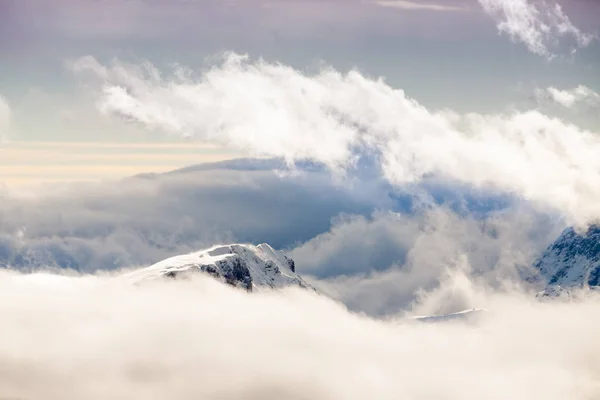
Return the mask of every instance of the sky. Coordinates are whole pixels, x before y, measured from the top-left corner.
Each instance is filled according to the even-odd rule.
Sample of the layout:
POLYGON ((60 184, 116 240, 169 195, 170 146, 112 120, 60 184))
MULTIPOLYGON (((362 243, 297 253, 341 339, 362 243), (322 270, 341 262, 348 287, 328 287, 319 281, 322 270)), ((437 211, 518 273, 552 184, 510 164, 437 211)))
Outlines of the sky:
MULTIPOLYGON (((552 6, 539 7, 539 22, 532 22, 525 1, 505 1, 499 9, 494 1, 456 0, 442 2, 424 1, 249 0, 241 1, 135 1, 3 0, 0 5, 0 75, 0 92, 10 108, 10 131, 3 135, 13 142, 109 142, 118 143, 171 141, 180 142, 178 137, 157 135, 137 126, 105 118, 97 112, 93 96, 69 66, 82 57, 93 56, 103 64, 115 59, 131 62, 150 62, 160 69, 167 69, 175 63, 197 70, 207 69, 215 58, 229 51, 284 64, 308 73, 327 65, 341 72, 355 69, 372 78, 384 77, 386 82, 432 110, 449 109, 459 112, 487 113, 539 106, 538 92, 554 86, 557 90, 572 90, 580 86, 599 92, 600 43, 592 37, 599 29, 596 16, 600 11, 600 5, 594 0, 569 0, 561 3, 562 13, 569 23, 562 26, 554 11, 554 20, 544 15, 552 6), (557 26, 538 38, 530 32, 542 32, 550 22, 557 26)), ((40 161, 33 150, 23 157, 22 150, 1 149, 8 154, 0 175, 5 182, 35 181, 29 169, 35 161, 49 167, 39 171, 41 178, 55 180, 78 176, 97 177, 94 166, 46 156, 40 161)), ((140 159, 125 161, 112 154, 104 162, 103 174, 113 177, 152 168, 157 171, 193 163, 175 151, 176 146, 165 146, 162 160, 153 166, 144 161, 144 150, 128 147, 140 159)), ((596 109, 569 113, 570 120, 587 128, 598 128, 596 109)), ((198 154, 197 162, 231 158, 226 148, 218 152, 198 154)), ((73 154, 74 147, 60 149, 61 154, 73 154)))

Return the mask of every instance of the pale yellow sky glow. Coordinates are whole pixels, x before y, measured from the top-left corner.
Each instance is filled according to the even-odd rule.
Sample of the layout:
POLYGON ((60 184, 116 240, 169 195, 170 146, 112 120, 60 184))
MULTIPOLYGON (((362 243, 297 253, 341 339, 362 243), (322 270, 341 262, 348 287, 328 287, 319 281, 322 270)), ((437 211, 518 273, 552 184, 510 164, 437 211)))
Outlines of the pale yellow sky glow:
POLYGON ((0 145, 0 183, 10 187, 47 182, 88 181, 120 178, 146 172, 164 172, 186 166, 207 162, 213 162, 236 158, 239 154, 212 146, 195 143, 133 143, 99 142, 11 142, 0 145))

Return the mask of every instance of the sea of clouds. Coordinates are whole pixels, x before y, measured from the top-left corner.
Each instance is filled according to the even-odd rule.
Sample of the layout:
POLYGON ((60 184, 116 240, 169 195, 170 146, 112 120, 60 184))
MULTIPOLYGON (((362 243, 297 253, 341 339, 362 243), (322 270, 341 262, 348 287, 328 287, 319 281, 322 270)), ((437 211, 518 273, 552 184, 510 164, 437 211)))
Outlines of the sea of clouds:
POLYGON ((3 323, 0 351, 0 398, 39 399, 200 399, 400 399, 592 399, 600 395, 600 348, 597 344, 600 326, 594 317, 600 310, 600 304, 596 298, 568 303, 541 303, 516 291, 500 293, 482 290, 463 276, 450 276, 441 289, 420 296, 418 308, 423 310, 435 303, 447 303, 459 296, 490 309, 477 319, 431 324, 400 317, 378 320, 349 312, 342 304, 296 288, 280 292, 250 294, 230 288, 208 277, 198 277, 190 281, 159 282, 138 286, 109 277, 64 277, 40 274, 26 276, 3 272, 0 281, 0 313, 3 323))

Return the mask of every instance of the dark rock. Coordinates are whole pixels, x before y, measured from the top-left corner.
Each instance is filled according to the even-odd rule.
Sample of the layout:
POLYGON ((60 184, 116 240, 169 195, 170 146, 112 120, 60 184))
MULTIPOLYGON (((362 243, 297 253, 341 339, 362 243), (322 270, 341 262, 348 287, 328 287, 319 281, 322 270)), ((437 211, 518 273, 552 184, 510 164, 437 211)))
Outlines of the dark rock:
POLYGON ((295 263, 293 259, 289 258, 287 256, 285 257, 288 263, 290 270, 295 273, 296 272, 295 263))

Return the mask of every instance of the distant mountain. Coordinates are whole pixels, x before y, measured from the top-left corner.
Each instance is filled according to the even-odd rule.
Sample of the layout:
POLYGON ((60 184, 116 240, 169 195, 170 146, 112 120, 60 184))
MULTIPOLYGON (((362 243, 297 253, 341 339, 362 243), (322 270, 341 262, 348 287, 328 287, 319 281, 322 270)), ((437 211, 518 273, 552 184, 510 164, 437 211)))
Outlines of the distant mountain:
MULTIPOLYGON (((192 172, 221 170, 234 171, 267 171, 290 170, 289 166, 284 159, 278 158, 238 158, 234 159, 226 160, 215 162, 210 162, 192 165, 161 173, 145 173, 134 175, 133 178, 144 178, 149 179, 161 176, 165 176, 183 174, 192 172)), ((294 163, 295 169, 307 172, 327 172, 326 165, 308 160, 299 160, 294 163)))
POLYGON ((569 288, 593 287, 600 286, 600 226, 593 226, 584 234, 579 234, 572 228, 566 229, 559 237, 543 254, 533 265, 538 274, 529 280, 555 287, 548 292, 556 292, 556 287, 569 288))
POLYGON ((257 246, 246 244, 233 244, 216 246, 201 251, 169 258, 143 269, 128 273, 123 277, 139 282, 151 279, 164 278, 185 278, 197 273, 203 273, 211 276, 229 285, 251 291, 266 289, 277 289, 292 286, 304 288, 313 291, 317 291, 305 282, 295 271, 295 262, 281 251, 274 250, 269 244, 261 244, 257 246))
POLYGON ((479 317, 485 314, 489 310, 479 308, 475 308, 449 314, 434 315, 420 316, 413 316, 412 319, 423 322, 428 322, 432 323, 437 322, 444 322, 456 320, 471 320, 474 318, 479 317))

